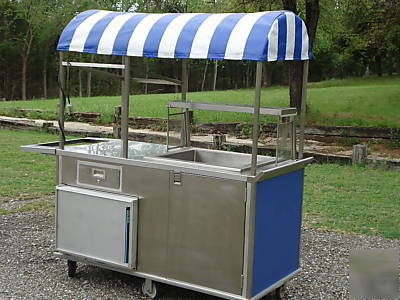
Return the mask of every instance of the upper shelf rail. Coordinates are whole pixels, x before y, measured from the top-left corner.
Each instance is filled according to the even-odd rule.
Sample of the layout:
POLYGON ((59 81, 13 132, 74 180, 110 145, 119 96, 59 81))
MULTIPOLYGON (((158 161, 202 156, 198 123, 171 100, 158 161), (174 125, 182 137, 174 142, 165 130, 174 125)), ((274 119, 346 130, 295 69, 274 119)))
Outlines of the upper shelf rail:
POLYGON ((61 66, 80 67, 101 68, 122 69, 125 69, 125 66, 121 64, 115 64, 97 63, 78 62, 69 62, 63 61, 61 66))
MULTIPOLYGON (((115 64, 94 63, 76 62, 68 62, 62 61, 62 66, 79 67, 86 71, 95 73, 101 76, 118 78, 119 79, 123 79, 123 76, 113 73, 102 71, 94 68, 102 68, 121 69, 125 69, 125 65, 115 64)), ((166 85, 181 86, 181 80, 172 79, 167 77, 155 78, 156 79, 148 78, 142 78, 132 77, 129 79, 135 82, 147 84, 166 85)))
MULTIPOLYGON (((250 105, 240 104, 224 104, 200 102, 184 101, 171 101, 166 105, 170 108, 196 109, 207 110, 220 111, 231 112, 250 113, 254 113, 254 107, 250 105)), ((288 107, 260 107, 260 114, 269 115, 281 116, 282 117, 296 116, 297 112, 296 108, 288 107)))

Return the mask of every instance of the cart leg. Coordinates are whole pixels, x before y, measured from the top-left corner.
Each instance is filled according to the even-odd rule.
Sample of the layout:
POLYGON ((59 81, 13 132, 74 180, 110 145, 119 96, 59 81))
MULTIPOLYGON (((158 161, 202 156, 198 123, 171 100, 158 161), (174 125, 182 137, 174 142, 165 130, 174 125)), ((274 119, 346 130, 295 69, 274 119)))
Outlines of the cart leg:
POLYGON ((268 294, 262 298, 260 299, 265 300, 281 300, 285 298, 285 294, 284 291, 285 285, 283 285, 279 287, 272 291, 268 294))
POLYGON ((142 285, 142 293, 147 296, 151 298, 151 299, 155 299, 157 295, 157 290, 155 282, 149 279, 145 279, 144 283, 142 285))
POLYGON ((75 276, 77 268, 77 263, 76 261, 68 260, 67 259, 68 271, 68 275, 71 279, 72 278, 75 276))
POLYGON ((279 287, 274 291, 275 295, 275 299, 277 300, 280 300, 284 298, 284 285, 283 285, 279 287))

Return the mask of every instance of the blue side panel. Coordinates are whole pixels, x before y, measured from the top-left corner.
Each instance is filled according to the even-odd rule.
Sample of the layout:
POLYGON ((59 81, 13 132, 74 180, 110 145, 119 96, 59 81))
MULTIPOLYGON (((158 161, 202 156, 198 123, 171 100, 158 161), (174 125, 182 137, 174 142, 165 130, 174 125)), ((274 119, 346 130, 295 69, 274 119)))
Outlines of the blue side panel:
POLYGON ((254 234, 253 278, 252 291, 252 295, 254 296, 299 268, 299 254, 302 200, 304 172, 304 168, 292 172, 268 179, 264 181, 257 183, 256 190, 256 208, 254 234))

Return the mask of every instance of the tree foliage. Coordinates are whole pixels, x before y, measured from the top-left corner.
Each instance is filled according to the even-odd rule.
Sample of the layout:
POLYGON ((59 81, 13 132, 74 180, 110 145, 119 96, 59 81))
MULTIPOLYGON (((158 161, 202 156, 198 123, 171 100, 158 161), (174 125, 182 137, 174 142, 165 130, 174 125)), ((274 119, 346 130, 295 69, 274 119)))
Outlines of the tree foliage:
MULTIPOLYGON (((152 12, 250 12, 267 10, 292 9, 310 24, 307 14, 313 3, 318 2, 320 11, 318 24, 310 34, 314 38, 313 49, 314 58, 310 65, 310 79, 315 81, 335 77, 356 76, 400 72, 400 4, 398 0, 263 0, 68 0, 0 0, 0 98, 14 99, 46 97, 53 97, 57 95, 57 62, 58 56, 55 50, 58 38, 65 25, 79 12, 93 8, 123 11, 152 12)), ((254 84, 254 61, 218 61, 217 89, 249 87, 254 84)), ((180 65, 173 59, 132 58, 132 70, 136 76, 145 76, 146 70, 150 74, 159 74, 172 77, 180 77, 180 65)), ((214 68, 210 65, 205 71, 206 62, 202 60, 192 60, 190 68, 190 90, 213 89, 214 68)), ((101 78, 94 75, 91 87, 92 95, 104 95, 119 94, 120 85, 118 81, 101 78)), ((288 84, 289 77, 284 63, 268 63, 265 82, 269 84, 288 84)), ((70 69, 71 95, 79 95, 79 86, 78 71, 70 69)), ((96 56, 96 61, 113 62, 120 62, 122 58, 114 56, 96 56)), ((153 86, 148 86, 148 92, 174 92, 173 88, 153 86)), ((69 53, 68 60, 90 60, 90 55, 69 53)), ((144 92, 143 86, 133 86, 133 92, 144 92)), ((86 73, 82 73, 82 77, 86 78, 86 73)))

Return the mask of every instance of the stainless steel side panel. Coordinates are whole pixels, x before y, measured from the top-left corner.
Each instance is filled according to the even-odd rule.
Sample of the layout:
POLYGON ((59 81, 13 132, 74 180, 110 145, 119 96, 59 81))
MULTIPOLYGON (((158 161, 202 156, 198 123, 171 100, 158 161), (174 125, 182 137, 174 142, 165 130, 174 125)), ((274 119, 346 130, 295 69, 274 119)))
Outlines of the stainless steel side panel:
POLYGON ((165 276, 167 263, 167 241, 168 219, 169 172, 164 170, 160 170, 141 167, 129 166, 123 166, 122 189, 124 193, 136 195, 140 198, 139 203, 138 249, 138 258, 137 271, 161 276, 165 276))
POLYGON ((57 202, 56 247, 58 251, 85 256, 100 261, 134 269, 136 265, 137 209, 137 198, 73 187, 65 186, 57 186, 57 202))
POLYGON ((183 173, 179 176, 171 176, 169 232, 168 247, 168 270, 167 277, 192 283, 227 292, 241 294, 242 277, 246 188, 245 183, 234 181, 188 174, 183 173))

